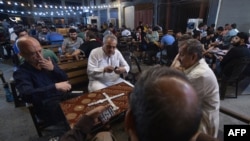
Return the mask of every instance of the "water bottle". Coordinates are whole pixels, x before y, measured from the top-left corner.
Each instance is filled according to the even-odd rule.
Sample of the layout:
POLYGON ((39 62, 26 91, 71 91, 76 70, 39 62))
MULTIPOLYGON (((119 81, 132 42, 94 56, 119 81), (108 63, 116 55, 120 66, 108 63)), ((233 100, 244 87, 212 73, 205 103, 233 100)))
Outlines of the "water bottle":
POLYGON ((59 56, 63 55, 62 50, 62 48, 60 47, 58 48, 59 56))

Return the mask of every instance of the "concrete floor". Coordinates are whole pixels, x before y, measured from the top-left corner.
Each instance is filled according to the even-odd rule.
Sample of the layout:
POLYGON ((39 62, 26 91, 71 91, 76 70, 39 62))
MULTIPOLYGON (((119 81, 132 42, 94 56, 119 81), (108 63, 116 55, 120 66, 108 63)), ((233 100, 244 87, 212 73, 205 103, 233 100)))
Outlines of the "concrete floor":
MULTIPOLYGON (((0 82, 0 137, 0 141, 36 141, 40 140, 37 135, 35 128, 30 115, 26 107, 15 108, 13 102, 6 102, 5 96, 5 92, 3 91, 2 82, 0 82)), ((246 78, 245 80, 240 83, 240 94, 237 99, 230 99, 226 98, 225 100, 221 101, 221 105, 237 112, 241 114, 246 115, 250 117, 250 95, 246 95, 247 93, 250 94, 250 88, 248 85, 250 81, 250 78, 246 78)), ((118 141, 127 141, 128 137, 124 130, 123 122, 115 125, 112 129, 113 133, 117 137, 118 141)), ((224 114, 220 114, 220 130, 223 131, 224 129, 224 125, 229 124, 246 124, 224 114)), ((13 71, 13 67, 9 61, 2 61, 0 64, 0 70, 4 71, 4 76, 7 82, 12 75, 13 71)), ((229 94, 235 92, 231 88, 227 93, 229 94)), ((149 66, 142 65, 143 70, 149 66)))

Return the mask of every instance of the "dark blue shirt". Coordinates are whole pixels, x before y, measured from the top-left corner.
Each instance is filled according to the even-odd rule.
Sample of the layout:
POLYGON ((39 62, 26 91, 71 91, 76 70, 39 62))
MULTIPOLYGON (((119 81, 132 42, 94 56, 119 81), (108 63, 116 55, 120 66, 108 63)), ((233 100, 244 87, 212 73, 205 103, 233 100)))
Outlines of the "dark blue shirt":
POLYGON ((58 111, 58 108, 54 109, 50 106, 54 105, 59 104, 60 101, 63 97, 63 92, 57 90, 55 86, 55 83, 65 81, 67 81, 67 77, 66 73, 62 70, 55 64, 54 65, 54 70, 52 71, 43 70, 39 70, 35 68, 27 62, 25 61, 18 69, 18 70, 14 72, 13 76, 16 83, 16 87, 24 101, 28 102, 33 104, 35 109, 37 112, 38 116, 43 117, 47 117, 44 115, 51 113, 55 113, 55 111, 58 111), (50 105, 48 107, 48 102, 50 105), (52 102, 53 104, 50 103, 52 102))

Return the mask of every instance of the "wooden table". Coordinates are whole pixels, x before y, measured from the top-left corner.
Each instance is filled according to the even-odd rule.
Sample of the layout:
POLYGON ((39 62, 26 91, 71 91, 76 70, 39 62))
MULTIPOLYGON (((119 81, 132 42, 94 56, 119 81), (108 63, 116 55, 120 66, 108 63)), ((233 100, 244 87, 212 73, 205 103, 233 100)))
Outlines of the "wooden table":
POLYGON ((88 106, 88 104, 96 101, 100 99, 105 99, 105 98, 102 93, 106 93, 109 97, 112 96, 119 94, 124 93, 124 95, 120 97, 113 99, 112 100, 115 105, 119 107, 119 109, 115 111, 115 113, 114 117, 118 116, 126 111, 128 107, 128 94, 131 93, 131 92, 133 88, 127 84, 123 82, 118 84, 117 84, 103 89, 86 94, 83 95, 69 100, 64 101, 60 103, 61 108, 66 118, 68 123, 71 128, 74 127, 74 126, 81 117, 83 115, 87 112, 100 105, 105 105, 109 104, 107 100, 101 104, 94 105, 92 106, 88 106))

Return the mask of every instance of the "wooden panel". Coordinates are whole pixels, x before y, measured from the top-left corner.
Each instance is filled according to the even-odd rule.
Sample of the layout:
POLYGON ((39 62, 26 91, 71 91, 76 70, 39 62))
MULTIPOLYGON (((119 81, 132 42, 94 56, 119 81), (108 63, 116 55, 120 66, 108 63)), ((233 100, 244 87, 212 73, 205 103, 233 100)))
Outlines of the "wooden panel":
POLYGON ((88 77, 86 76, 79 76, 81 77, 77 77, 75 78, 69 79, 69 83, 72 85, 80 84, 81 83, 88 82, 88 77))
POLYGON ((136 28, 139 24, 139 21, 142 21, 144 25, 145 24, 152 25, 153 23, 153 8, 149 8, 151 9, 139 9, 135 10, 135 26, 136 28))
POLYGON ((67 73, 68 77, 69 78, 78 77, 76 76, 86 75, 87 74, 86 70, 79 70, 75 71, 67 73))
POLYGON ((60 68, 66 71, 70 69, 79 67, 83 66, 87 66, 87 59, 82 60, 73 62, 61 63, 59 65, 60 68))

